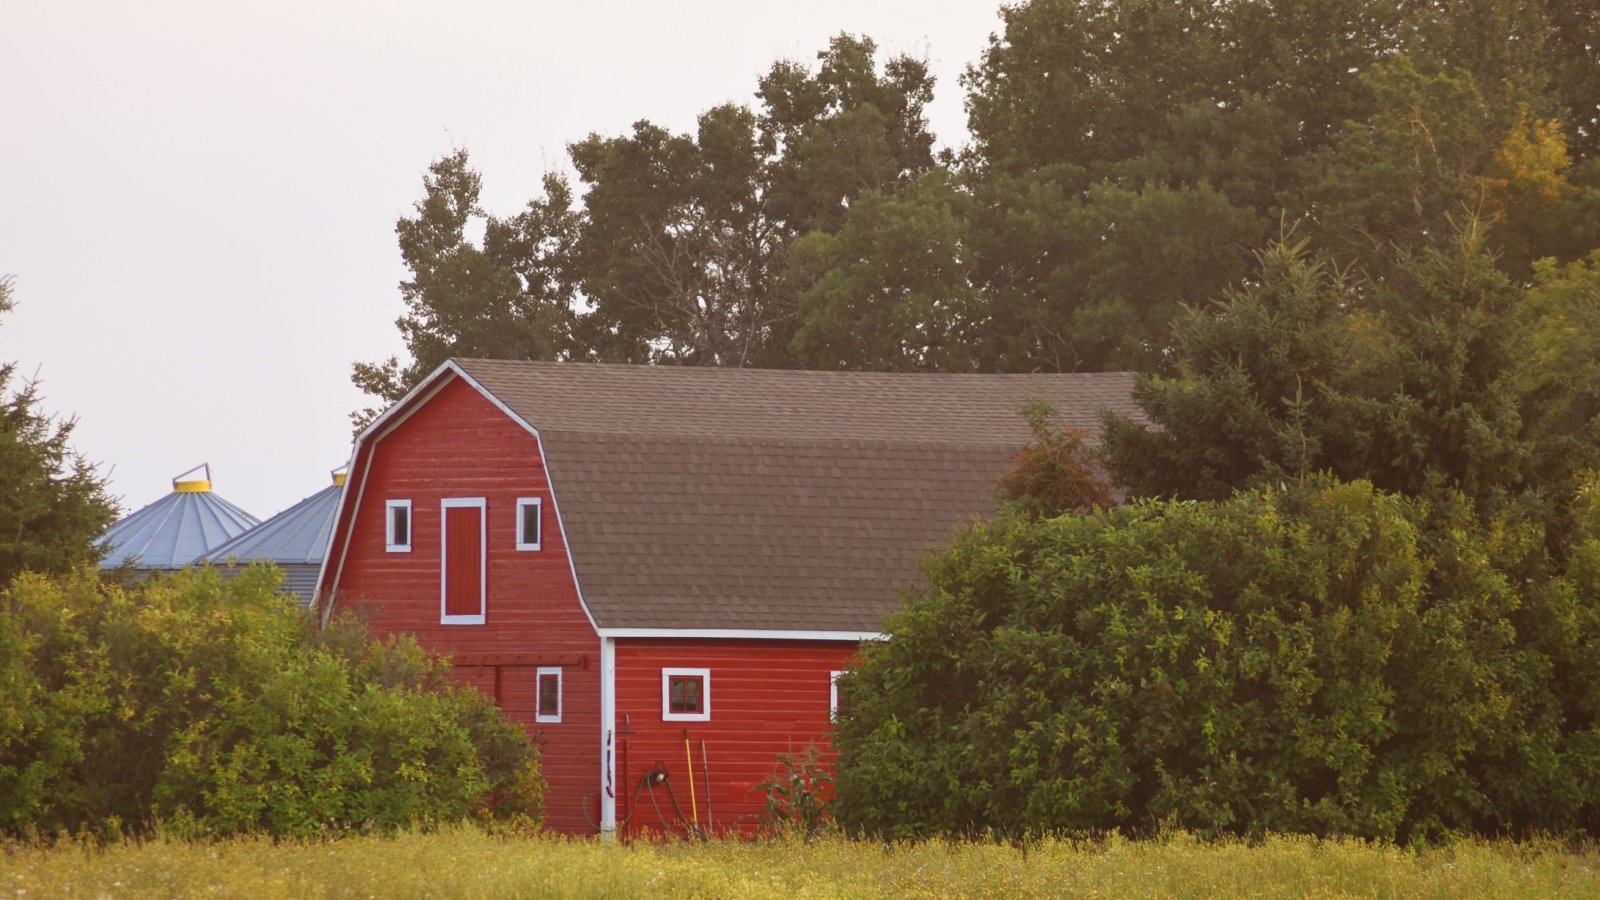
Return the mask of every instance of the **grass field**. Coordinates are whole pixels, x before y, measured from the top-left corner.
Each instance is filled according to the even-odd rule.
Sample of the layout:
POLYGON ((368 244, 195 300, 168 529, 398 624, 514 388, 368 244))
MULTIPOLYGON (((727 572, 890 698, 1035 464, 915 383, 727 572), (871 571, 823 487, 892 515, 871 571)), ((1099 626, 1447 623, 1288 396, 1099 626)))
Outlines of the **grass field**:
POLYGON ((1353 897, 1600 897, 1600 851, 1570 852, 1554 846, 1466 843, 1419 852, 1358 842, 1279 838, 1260 844, 1207 844, 1182 836, 1157 841, 1039 842, 1022 851, 1005 845, 929 843, 893 846, 833 839, 810 842, 623 845, 545 838, 502 838, 464 827, 433 834, 278 845, 263 837, 200 844, 171 840, 119 844, 99 851, 68 843, 49 848, 9 846, 0 857, 0 898, 201 896, 267 898, 336 897, 809 897, 1094 896, 1121 897, 1272 896, 1353 897))

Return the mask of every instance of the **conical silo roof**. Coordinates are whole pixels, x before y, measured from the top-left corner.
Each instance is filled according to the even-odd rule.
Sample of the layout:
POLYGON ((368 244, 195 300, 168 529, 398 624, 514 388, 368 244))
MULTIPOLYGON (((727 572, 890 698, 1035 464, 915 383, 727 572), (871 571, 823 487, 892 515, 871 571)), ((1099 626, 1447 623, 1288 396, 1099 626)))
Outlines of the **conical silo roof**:
POLYGON ((213 563, 269 561, 279 565, 303 563, 319 564, 324 560, 343 483, 343 474, 334 475, 334 483, 206 553, 205 560, 213 563))
POLYGON ((140 569, 178 569, 193 563, 208 552, 258 524, 257 518, 212 492, 208 464, 179 475, 173 482, 173 492, 131 514, 111 527, 96 543, 103 549, 101 568, 116 568, 128 561, 140 569), (202 468, 206 469, 204 478, 184 479, 202 468))

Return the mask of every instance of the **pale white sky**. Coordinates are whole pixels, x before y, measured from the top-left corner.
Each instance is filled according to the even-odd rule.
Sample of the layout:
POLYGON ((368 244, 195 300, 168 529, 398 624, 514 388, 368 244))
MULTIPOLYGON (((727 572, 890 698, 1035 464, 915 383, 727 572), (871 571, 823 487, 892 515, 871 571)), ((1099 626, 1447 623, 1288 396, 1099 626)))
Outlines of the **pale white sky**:
POLYGON ((887 50, 927 56, 939 80, 929 120, 944 146, 966 141, 959 76, 1000 26, 997 0, 933 3, 922 0, 599 2, 358 2, 163 0, 137 3, 15 0, 0 7, 0 274, 14 275, 17 310, 0 321, 0 357, 42 377, 47 409, 80 417, 74 446, 112 472, 112 488, 128 513, 168 492, 173 475, 209 460, 218 493, 264 519, 323 486, 349 453, 349 412, 365 402, 349 380, 351 364, 404 351, 393 322, 404 311, 396 284, 405 277, 392 226, 419 196, 427 164, 457 145, 468 148, 485 179, 485 206, 509 215, 534 195, 545 169, 565 166, 565 145, 594 131, 617 135, 641 117, 686 132, 702 110, 724 101, 752 102, 757 78, 780 56, 808 61, 839 31, 868 34, 887 50))

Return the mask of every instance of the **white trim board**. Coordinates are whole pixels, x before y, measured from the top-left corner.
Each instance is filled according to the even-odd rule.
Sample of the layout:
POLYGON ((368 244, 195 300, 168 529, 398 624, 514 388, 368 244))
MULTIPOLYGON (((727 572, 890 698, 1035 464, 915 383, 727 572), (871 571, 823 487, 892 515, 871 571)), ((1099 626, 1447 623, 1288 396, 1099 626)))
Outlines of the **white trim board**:
POLYGON ((414 531, 413 501, 408 498, 391 498, 385 500, 385 550, 391 553, 401 552, 408 553, 412 552, 414 531), (395 513, 397 509, 405 509, 406 531, 406 539, 403 543, 395 540, 395 513))
POLYGON ((517 497, 515 503, 515 520, 513 524, 515 539, 515 550, 520 551, 540 551, 542 543, 542 497, 517 497), (526 520, 525 510, 531 507, 536 510, 535 517, 534 540, 528 542, 524 527, 526 520))
POLYGON ((559 666, 538 666, 535 671, 535 722, 542 724, 558 724, 562 722, 564 707, 564 687, 563 668, 559 666), (547 714, 542 711, 542 685, 543 679, 552 676, 556 679, 556 707, 553 714, 547 714))
POLYGON ((615 693, 615 679, 616 673, 615 646, 613 640, 602 636, 600 652, 601 698, 601 732, 600 751, 601 773, 600 810, 600 832, 603 838, 614 839, 617 831, 616 812, 616 795, 619 790, 625 790, 628 786, 618 786, 613 783, 615 753, 612 744, 615 737, 616 700, 615 693))
POLYGON ((660 628, 600 628, 599 633, 604 638, 744 639, 810 641, 833 641, 859 643, 865 641, 883 641, 888 639, 888 635, 880 632, 764 629, 682 629, 660 628))
POLYGON ((706 668, 664 667, 661 670, 662 722, 711 722, 712 702, 711 670, 706 668), (673 678, 698 679, 701 685, 700 712, 675 712, 671 710, 671 697, 670 690, 671 682, 673 678))
POLYGON ((488 554, 489 536, 487 524, 487 502, 485 497, 445 497, 440 501, 440 625, 483 625, 486 621, 488 554), (448 614, 449 556, 448 509, 477 509, 478 516, 480 552, 479 557, 479 612, 475 614, 448 614))

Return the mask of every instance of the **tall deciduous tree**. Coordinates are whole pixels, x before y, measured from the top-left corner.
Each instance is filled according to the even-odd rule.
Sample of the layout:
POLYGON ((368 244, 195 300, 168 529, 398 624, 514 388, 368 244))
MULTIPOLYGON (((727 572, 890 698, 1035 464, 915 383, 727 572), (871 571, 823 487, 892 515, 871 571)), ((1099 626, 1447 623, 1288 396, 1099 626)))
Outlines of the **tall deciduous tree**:
POLYGON ((595 135, 571 147, 572 160, 585 187, 586 219, 577 244, 583 294, 591 304, 581 331, 585 348, 596 358, 619 361, 746 366, 774 343, 774 335, 790 317, 772 289, 782 235, 766 212, 763 165, 754 115, 748 109, 728 105, 701 114, 697 135, 674 135, 648 122, 637 123, 631 136, 607 138, 595 135))
POLYGON ((1263 227, 1259 218, 1206 184, 1173 188, 1154 183, 1128 187, 1105 179, 1080 190, 1072 189, 1056 167, 1018 177, 999 176, 983 181, 976 190, 974 279, 991 306, 995 326, 985 337, 996 345, 995 368, 1013 371, 1163 370, 1170 364, 1170 322, 1184 304, 1203 303, 1249 271, 1250 253, 1263 227))
MULTIPOLYGON (((99 559, 92 542, 116 519, 117 509, 96 466, 71 449, 70 439, 76 420, 58 418, 41 409, 43 399, 38 381, 18 379, 15 362, 0 364, 0 588, 24 570, 58 574, 99 559)), ((13 309, 11 278, 0 278, 0 315, 13 309)))
MULTIPOLYGON (((427 372, 451 355, 713 365, 793 366, 797 296, 805 286, 790 272, 789 245, 803 233, 839 228, 854 199, 867 192, 891 195, 918 179, 934 162, 924 111, 934 85, 925 62, 903 55, 881 62, 870 39, 842 34, 832 39, 814 68, 781 60, 759 81, 757 109, 729 104, 702 113, 694 134, 675 134, 645 119, 624 136, 593 135, 568 147, 580 196, 559 176, 546 176, 543 194, 516 216, 502 219, 480 208, 481 179, 462 150, 436 161, 424 180, 425 196, 396 228, 411 277, 400 285, 408 312, 398 321, 410 358, 356 364, 353 381, 381 403, 397 400, 427 372)), ((370 409, 354 415, 358 425, 376 413, 370 409)))
POLYGON ((799 297, 800 326, 793 343, 800 363, 818 368, 918 371, 971 371, 983 366, 989 313, 970 281, 970 195, 956 187, 943 169, 935 170, 904 191, 889 197, 874 191, 861 195, 849 210, 837 235, 817 230, 795 244, 793 252, 797 277, 812 277, 812 284, 799 297))
MULTIPOLYGON (((424 196, 396 226, 402 257, 412 276, 399 286, 408 311, 396 321, 411 357, 403 363, 396 357, 377 363, 355 363, 352 381, 384 406, 400 398, 427 373, 451 356, 476 356, 512 359, 556 359, 570 351, 573 323, 573 276, 569 258, 580 220, 568 185, 558 176, 546 175, 543 196, 532 200, 520 214, 504 219, 487 215, 480 205, 482 177, 471 167, 467 151, 460 149, 432 163, 424 180, 424 196), (471 232, 483 227, 482 245, 473 242, 471 232)), ((359 427, 376 415, 378 409, 366 409, 351 416, 359 427)))
POLYGON ((933 165, 933 136, 929 130, 924 110, 933 97, 934 80, 925 61, 905 55, 891 57, 878 67, 876 45, 870 38, 840 34, 819 54, 816 72, 791 60, 775 63, 759 83, 760 110, 759 125, 764 152, 769 156, 769 213, 791 236, 813 230, 837 231, 852 198, 864 192, 891 193, 905 187, 933 165))

